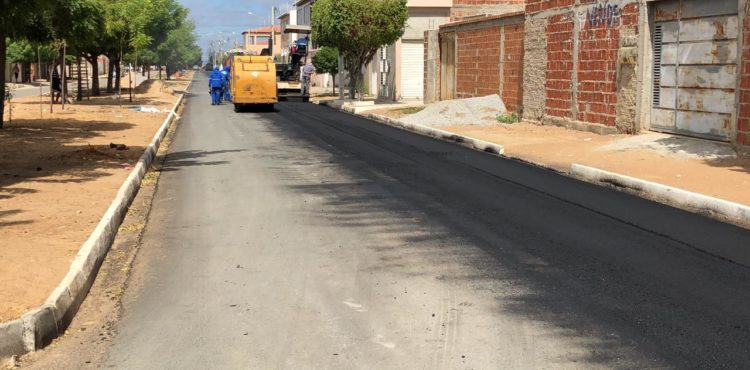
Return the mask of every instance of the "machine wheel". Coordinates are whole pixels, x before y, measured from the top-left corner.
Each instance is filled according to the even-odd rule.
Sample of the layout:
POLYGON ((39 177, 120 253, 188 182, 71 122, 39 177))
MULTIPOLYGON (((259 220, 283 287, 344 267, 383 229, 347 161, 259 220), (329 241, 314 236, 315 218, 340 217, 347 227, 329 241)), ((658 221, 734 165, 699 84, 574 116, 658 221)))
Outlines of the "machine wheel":
POLYGON ((242 107, 241 104, 235 103, 234 106, 234 112, 237 112, 238 113, 242 111, 242 107))

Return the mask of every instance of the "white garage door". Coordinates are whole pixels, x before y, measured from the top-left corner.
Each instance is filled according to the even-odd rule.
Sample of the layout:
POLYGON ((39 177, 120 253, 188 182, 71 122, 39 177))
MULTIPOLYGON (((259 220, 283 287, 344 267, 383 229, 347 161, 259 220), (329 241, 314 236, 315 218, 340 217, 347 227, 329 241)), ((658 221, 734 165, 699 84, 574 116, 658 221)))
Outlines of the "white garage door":
POLYGON ((400 79, 401 87, 401 97, 404 99, 423 99, 424 62, 424 56, 423 41, 414 42, 404 41, 401 45, 401 75, 400 79))
POLYGON ((737 39, 739 34, 738 0, 668 0, 657 3, 654 30, 654 104, 652 112, 652 129, 720 140, 728 140, 734 121, 738 57, 737 39))

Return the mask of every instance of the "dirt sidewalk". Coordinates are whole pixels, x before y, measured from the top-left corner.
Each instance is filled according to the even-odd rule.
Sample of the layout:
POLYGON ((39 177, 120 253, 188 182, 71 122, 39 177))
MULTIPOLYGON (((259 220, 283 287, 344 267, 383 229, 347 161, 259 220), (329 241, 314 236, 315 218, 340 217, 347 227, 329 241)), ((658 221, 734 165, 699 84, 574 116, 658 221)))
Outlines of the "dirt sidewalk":
MULTIPOLYGON (((553 126, 544 126, 527 123, 499 124, 489 126, 471 125, 439 126, 440 129, 486 141, 503 145, 507 156, 517 158, 568 173, 573 162, 641 179, 655 182, 750 206, 750 159, 737 157, 728 144, 716 143, 708 141, 654 133, 646 133, 637 136, 625 135, 601 135, 553 126)), ((403 114, 397 109, 383 109, 368 112, 399 119, 403 114)))
POLYGON ((40 112, 39 97, 13 99, 13 121, 0 131, 0 238, 2 244, 0 255, 0 322, 15 319, 29 309, 41 304, 67 273, 73 258, 113 199, 117 191, 177 99, 176 91, 184 90, 193 75, 189 74, 184 79, 169 82, 154 80, 144 82, 136 91, 134 102, 130 104, 123 92, 122 107, 115 96, 96 97, 62 108, 55 104, 52 114, 46 101, 40 112), (130 109, 142 106, 158 108, 159 113, 147 113, 130 109))

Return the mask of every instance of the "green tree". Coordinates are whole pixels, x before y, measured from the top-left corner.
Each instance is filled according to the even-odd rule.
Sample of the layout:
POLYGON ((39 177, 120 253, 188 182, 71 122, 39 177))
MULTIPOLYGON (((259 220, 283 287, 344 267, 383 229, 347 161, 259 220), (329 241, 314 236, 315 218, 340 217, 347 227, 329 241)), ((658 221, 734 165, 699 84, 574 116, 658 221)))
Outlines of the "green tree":
POLYGON ((8 40, 7 44, 6 57, 7 62, 14 63, 33 63, 36 59, 36 51, 30 42, 24 39, 20 39, 22 40, 14 41, 8 40))
MULTIPOLYGON (((187 20, 188 10, 176 0, 121 0, 117 1, 105 0, 96 0, 101 2, 106 19, 105 35, 107 48, 104 53, 110 58, 111 66, 108 77, 107 89, 108 93, 119 88, 120 74, 119 63, 124 59, 136 65, 142 62, 134 59, 140 59, 144 52, 149 59, 155 53, 159 56, 158 51, 167 40, 171 32, 179 28, 187 20), (114 77, 114 87, 112 82, 114 77)), ((157 58, 153 63, 164 63, 163 58, 157 58)))
POLYGON ((0 128, 3 128, 4 116, 4 106, 5 102, 4 98, 6 90, 5 83, 7 40, 6 38, 15 39, 22 39, 31 36, 36 36, 39 23, 38 14, 49 8, 53 2, 52 0, 28 0, 20 1, 2 0, 0 3, 0 9, 2 9, 2 16, 0 16, 0 128))
POLYGON ((324 46, 316 52, 312 59, 312 61, 318 73, 331 73, 333 80, 333 93, 336 94, 336 75, 338 72, 338 64, 339 54, 338 49, 334 48, 335 47, 324 46))
POLYGON ((169 77, 172 71, 176 68, 182 67, 187 69, 191 65, 200 64, 202 50, 196 45, 195 24, 191 21, 185 21, 178 28, 171 31, 165 41, 158 47, 157 54, 162 63, 167 66, 167 76, 169 77))
POLYGON ((312 39, 321 45, 326 46, 336 47, 343 57, 345 67, 350 76, 350 97, 355 99, 355 89, 359 90, 359 98, 363 99, 363 85, 362 70, 372 59, 380 47, 394 43, 403 35, 408 17, 407 0, 317 0, 312 7, 312 39))
MULTIPOLYGON (((49 12, 45 13, 45 23, 49 31, 49 37, 56 44, 65 46, 61 48, 59 64, 62 64, 63 58, 67 58, 73 63, 80 63, 81 56, 92 64, 92 81, 91 85, 93 95, 98 95, 99 88, 97 55, 90 56, 89 52, 93 45, 99 45, 99 34, 103 29, 104 20, 100 2, 96 0, 63 0, 56 2, 49 12)), ((81 79, 82 74, 78 73, 78 93, 77 100, 82 100, 81 79)), ((67 84, 63 84, 63 89, 67 89, 67 84)))
POLYGON ((159 62, 158 59, 158 55, 151 48, 144 50, 139 55, 139 62, 144 68, 144 72, 148 73, 147 79, 151 79, 150 70, 151 72, 150 66, 155 65, 159 62))
MULTIPOLYGON (((54 46, 50 45, 46 45, 36 42, 30 42, 25 39, 14 41, 6 40, 7 47, 6 56, 8 62, 13 63, 20 63, 27 66, 30 64, 37 63, 39 59, 40 59, 46 62, 51 61, 55 58, 57 52, 54 46)), ((23 73, 27 72, 25 66, 23 69, 23 73)))

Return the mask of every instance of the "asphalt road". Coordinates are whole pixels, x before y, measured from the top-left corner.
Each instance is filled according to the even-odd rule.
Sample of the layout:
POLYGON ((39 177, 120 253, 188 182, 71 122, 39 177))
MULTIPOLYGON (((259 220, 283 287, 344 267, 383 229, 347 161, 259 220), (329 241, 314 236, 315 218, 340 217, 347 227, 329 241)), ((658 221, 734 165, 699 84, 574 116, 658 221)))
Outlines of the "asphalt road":
POLYGON ((699 251, 708 249, 750 247, 750 232, 618 192, 585 184, 533 166, 425 138, 312 104, 280 103, 276 112, 234 113, 230 105, 211 107, 203 76, 198 77, 170 151, 123 303, 123 315, 104 367, 131 369, 266 369, 361 368, 372 369, 745 368, 750 362, 750 269, 699 251))

